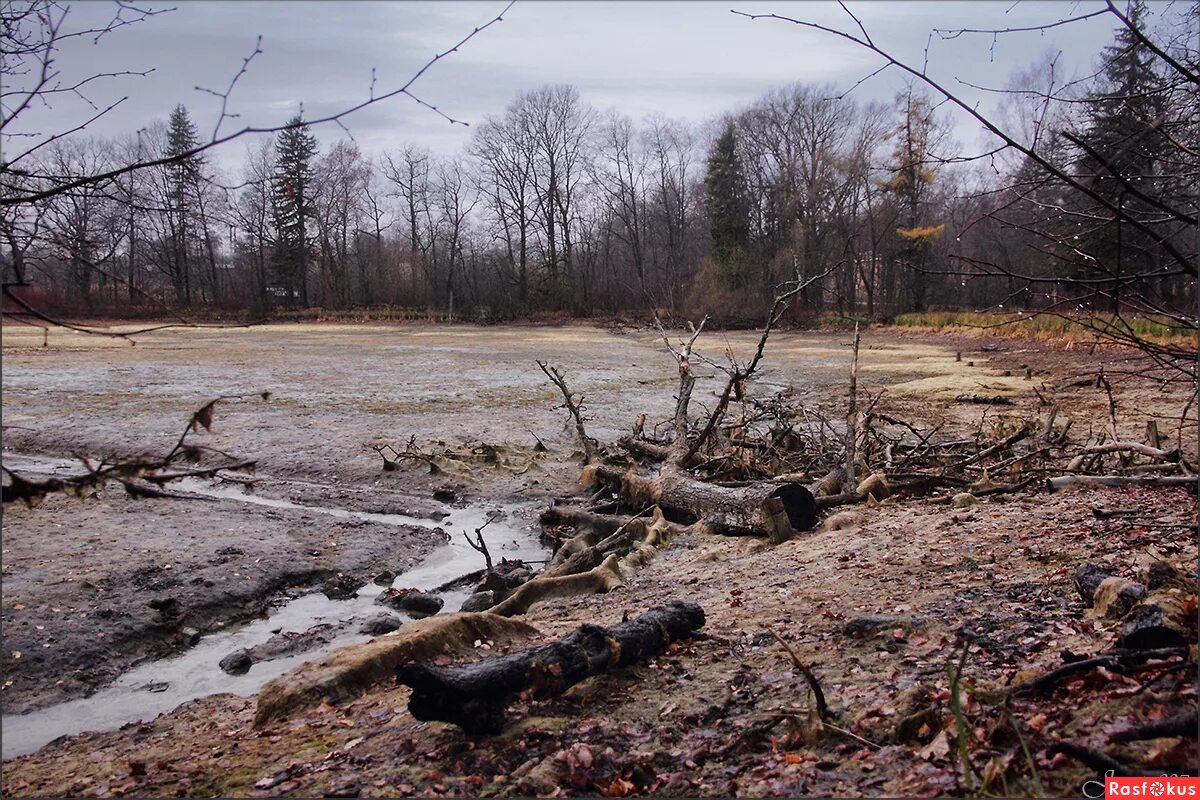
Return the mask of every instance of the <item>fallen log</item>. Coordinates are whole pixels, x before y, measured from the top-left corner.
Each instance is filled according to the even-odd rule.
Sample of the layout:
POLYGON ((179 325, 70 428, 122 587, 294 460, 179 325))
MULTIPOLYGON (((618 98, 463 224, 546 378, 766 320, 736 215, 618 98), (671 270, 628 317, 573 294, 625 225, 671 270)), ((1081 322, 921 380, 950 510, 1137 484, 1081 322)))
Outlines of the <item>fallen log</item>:
POLYGON ((1014 405, 1012 398, 997 395, 993 396, 970 394, 961 394, 955 397, 955 402, 975 404, 1002 405, 1014 405))
MULTIPOLYGON (((635 455, 642 456, 657 461, 665 461, 671 458, 673 454, 670 444, 663 444, 632 436, 627 436, 619 439, 618 444, 621 448, 635 455)), ((687 457, 687 467, 697 467, 711 460, 702 454, 697 453, 687 457)))
POLYGON ((1184 647, 1194 638, 1195 624, 1195 611, 1185 609, 1184 598, 1172 591, 1161 591, 1146 596, 1124 617, 1119 638, 1119 647, 1136 650, 1150 650, 1180 646, 1184 647))
POLYGON ((404 624, 396 631, 367 642, 343 647, 317 660, 311 661, 267 683, 258 694, 254 723, 255 727, 261 727, 287 716, 296 710, 317 705, 322 702, 335 703, 357 697, 373 686, 384 681, 404 662, 429 660, 447 654, 463 654, 474 651, 473 643, 482 639, 500 645, 541 637, 538 630, 522 622, 484 613, 457 613, 404 624))
POLYGON ((791 528, 796 531, 809 530, 814 523, 816 506, 812 493, 800 484, 764 481, 738 487, 721 486, 697 480, 668 462, 654 477, 601 464, 584 473, 585 484, 590 479, 603 481, 619 490, 625 503, 631 507, 660 506, 665 512, 691 521, 706 521, 716 532, 728 534, 770 535, 778 529, 769 499, 776 498, 781 502, 791 528))
POLYGON ((445 667, 412 664, 401 666, 396 673, 398 682, 413 687, 408 709, 418 720, 439 720, 455 724, 471 735, 500 733, 506 721, 506 706, 518 695, 535 698, 554 697, 585 678, 648 659, 663 651, 671 642, 688 637, 705 624, 704 612, 699 605, 684 601, 676 601, 654 608, 641 616, 609 628, 586 624, 557 642, 471 664, 445 667))
POLYGON ((1197 476, 1122 476, 1116 475, 1102 476, 1080 475, 1065 475, 1048 479, 1047 488, 1051 491, 1061 490, 1069 488, 1087 486, 1120 487, 1190 487, 1194 489, 1197 485, 1197 476))
POLYGON ((1125 442, 1117 441, 1107 444, 1088 447, 1083 450, 1084 454, 1137 453, 1158 461, 1177 463, 1182 458, 1179 450, 1167 451, 1135 442, 1125 442))

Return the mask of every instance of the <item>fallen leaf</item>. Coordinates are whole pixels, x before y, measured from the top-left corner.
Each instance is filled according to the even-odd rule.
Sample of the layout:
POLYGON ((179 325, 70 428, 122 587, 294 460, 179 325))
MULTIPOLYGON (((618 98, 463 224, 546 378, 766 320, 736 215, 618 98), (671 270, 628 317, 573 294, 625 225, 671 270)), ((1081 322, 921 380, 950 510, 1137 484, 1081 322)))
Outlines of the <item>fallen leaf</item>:
POLYGON ((917 753, 918 757, 928 761, 939 759, 944 759, 949 755, 951 748, 949 734, 947 730, 942 730, 929 744, 921 749, 917 753))

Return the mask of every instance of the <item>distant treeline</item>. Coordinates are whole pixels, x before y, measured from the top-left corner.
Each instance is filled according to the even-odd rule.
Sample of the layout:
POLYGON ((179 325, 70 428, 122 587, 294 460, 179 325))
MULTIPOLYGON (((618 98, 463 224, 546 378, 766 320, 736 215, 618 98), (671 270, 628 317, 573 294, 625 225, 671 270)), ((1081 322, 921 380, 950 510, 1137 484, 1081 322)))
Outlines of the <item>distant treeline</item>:
MULTIPOLYGON (((1083 197, 1028 158, 1003 153, 961 161, 939 108, 917 88, 907 88, 891 104, 861 103, 826 86, 794 84, 771 90, 749 106, 699 126, 655 116, 640 121, 589 106, 572 86, 548 86, 518 95, 503 114, 479 123, 465 152, 442 158, 412 145, 369 157, 346 138, 322 147, 299 117, 275 139, 250 146, 239 174, 223 175, 201 155, 139 170, 4 211, 3 265, 8 282, 16 265, 42 309, 75 313, 146 314, 163 310, 255 315, 322 308, 392 307, 463 319, 508 319, 541 313, 581 315, 658 311, 675 315, 713 314, 726 321, 757 318, 780 281, 827 273, 794 304, 792 322, 832 315, 884 318, 934 307, 1112 310, 1134 300, 1171 309, 1194 308, 1195 280, 1164 254, 1162 241, 1109 212, 1137 209, 1165 239, 1195 255, 1194 227, 1160 210, 1197 189, 1195 88, 1180 80, 1122 27, 1095 75, 1063 93, 1045 63, 1015 74, 998 115, 1047 163, 1096 189, 1083 197)), ((185 107, 124 141, 64 139, 47 146, 27 181, 104 172, 104 166, 188 152, 199 138, 185 107)), ((1194 58, 1194 41, 1184 38, 1182 57, 1194 58)))

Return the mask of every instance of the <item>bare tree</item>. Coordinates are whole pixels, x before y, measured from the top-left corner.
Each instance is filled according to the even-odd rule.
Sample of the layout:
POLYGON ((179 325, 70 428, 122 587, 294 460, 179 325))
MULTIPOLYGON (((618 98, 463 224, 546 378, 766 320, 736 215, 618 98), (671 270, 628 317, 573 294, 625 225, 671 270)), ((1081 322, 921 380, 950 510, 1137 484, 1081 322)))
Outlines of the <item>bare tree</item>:
MULTIPOLYGON (((291 120, 273 125, 249 125, 223 133, 222 128, 237 115, 230 106, 238 81, 247 73, 254 58, 261 53, 261 36, 223 90, 199 89, 221 100, 221 109, 209 137, 199 137, 169 148, 123 151, 105 163, 73 164, 39 157, 53 145, 76 136, 121 105, 128 97, 96 102, 97 92, 122 88, 126 80, 147 74, 149 70, 64 74, 58 67, 57 53, 69 47, 98 43, 118 28, 143 23, 163 12, 117 0, 112 19, 99 27, 77 26, 69 4, 48 0, 28 0, 6 4, 0 34, 0 49, 6 54, 0 69, 0 141, 4 159, 0 164, 0 208, 24 208, 93 186, 106 190, 116 178, 155 168, 173 168, 180 173, 181 165, 194 164, 208 150, 252 133, 278 133, 292 126, 291 120), (41 107, 74 99, 87 109, 77 123, 60 130, 39 131, 35 118, 41 107)), ((415 94, 413 86, 428 70, 483 31, 502 20, 511 3, 498 14, 472 30, 451 47, 433 56, 397 88, 378 93, 373 79, 364 98, 307 123, 314 125, 333 123, 344 127, 344 120, 362 109, 403 96, 454 124, 463 124, 415 94)), ((187 268, 186 229, 174 228, 177 256, 171 269, 183 303, 191 302, 191 271, 187 268)), ((215 301, 217 289, 216 253, 210 214, 211 202, 201 213, 202 252, 207 256, 210 299, 215 301)), ((9 259, 23 273, 25 250, 16 234, 17 220, 30 215, 22 210, 5 217, 10 221, 9 259)), ((5 280, 2 293, 28 313, 55 322, 13 292, 24 285, 24 275, 15 275, 16 281, 5 280)), ((86 332, 107 333, 87 326, 73 326, 86 332)))
POLYGON ((1093 331, 1098 337, 1138 348, 1149 360, 1149 368, 1195 380, 1195 350, 1174 340, 1160 341, 1140 330, 1135 318, 1141 314, 1185 330, 1196 331, 1196 195, 1200 146, 1194 121, 1200 77, 1194 10, 1167 14, 1156 30, 1150 30, 1146 8, 1134 1, 1124 13, 1110 0, 1105 8, 1022 29, 970 30, 934 30, 931 37, 987 36, 992 38, 1074 24, 1106 14, 1116 25, 1115 44, 1104 53, 1101 70, 1085 81, 1010 89, 1026 102, 1039 101, 1036 136, 1030 136, 1027 116, 988 113, 936 76, 928 60, 921 65, 905 62, 877 44, 863 21, 847 9, 847 29, 780 15, 733 12, 752 19, 771 19, 820 31, 870 51, 883 62, 879 70, 895 68, 932 92, 935 99, 969 116, 995 137, 995 147, 975 157, 989 161, 1006 156, 1019 162, 1013 184, 1006 193, 987 187, 989 202, 979 215, 1022 233, 1016 241, 1034 242, 1049 268, 1043 273, 1025 273, 1003 259, 958 251, 947 254, 960 266, 947 271, 914 265, 914 272, 968 279, 997 277, 1018 282, 1022 292, 1044 299, 1039 314, 1058 314, 1093 331))

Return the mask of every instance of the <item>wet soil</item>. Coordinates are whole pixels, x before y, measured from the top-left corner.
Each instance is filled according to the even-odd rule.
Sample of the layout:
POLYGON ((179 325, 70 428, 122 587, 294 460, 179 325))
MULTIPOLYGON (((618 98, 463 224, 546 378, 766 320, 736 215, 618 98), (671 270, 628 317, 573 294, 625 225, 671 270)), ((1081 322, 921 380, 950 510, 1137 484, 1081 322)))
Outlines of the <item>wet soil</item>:
MULTIPOLYGON (((1056 666, 1060 649, 1094 653, 1112 639, 1112 624, 1088 619, 1070 583, 1073 566, 1100 553, 1133 573, 1146 558, 1195 559, 1194 533, 1170 525, 1194 515, 1194 497, 1183 491, 1122 490, 992 499, 964 512, 916 503, 865 510, 847 530, 811 533, 771 550, 746 540, 695 538, 677 541, 618 592, 537 605, 526 618, 549 637, 585 621, 605 624, 672 597, 695 599, 706 607, 710 636, 621 676, 593 679, 561 700, 517 709, 518 725, 507 735, 476 743, 449 726, 417 723, 404 710, 406 690, 385 687, 341 708, 323 706, 262 732, 250 728, 254 700, 221 694, 191 702, 152 722, 72 738, 6 764, 5 793, 70 794, 493 794, 518 787, 533 765, 564 749, 584 747, 613 774, 566 792, 624 791, 670 794, 909 794, 956 790, 956 768, 931 735, 918 749, 887 744, 904 693, 921 683, 938 688, 965 624, 992 641, 967 667, 971 682, 999 686, 1023 670, 1056 666), (806 705, 804 690, 767 628, 778 630, 819 672, 842 725, 857 737, 829 735, 786 752, 755 731, 764 713, 806 705), (850 643, 841 628, 855 616, 919 616, 921 631, 892 628, 850 643), (1147 521, 1098 521, 1091 508, 1113 504, 1139 509, 1147 521)), ((215 395, 273 392, 272 400, 227 403, 204 443, 259 460, 264 494, 350 508, 436 515, 435 490, 455 499, 539 499, 570 489, 578 474, 571 432, 533 359, 549 359, 587 399, 590 434, 605 442, 625 433, 637 413, 664 420, 673 408, 673 365, 655 334, 590 328, 369 326, 313 326, 156 333, 136 346, 56 333, 43 351, 40 334, 4 329, 4 444, 6 453, 103 455, 168 449, 190 411, 215 395), (431 476, 421 463, 384 473, 372 444, 402 445, 411 437, 463 452, 482 442, 506 446, 502 459, 468 460, 431 476), (533 455, 534 433, 551 452, 533 455)), ((427 530, 401 531, 214 501, 129 500, 111 490, 88 502, 54 497, 38 508, 5 510, 3 597, 5 711, 39 706, 90 690, 138 660, 169 650, 183 621, 165 625, 148 602, 174 595, 192 628, 208 629, 259 613, 279 589, 345 571, 363 574, 409 566, 435 545, 427 530)), ((1067 352, 1037 343, 871 333, 864 340, 861 388, 887 390, 887 411, 922 426, 945 419, 947 432, 1045 413, 1034 389, 1056 392, 1082 426, 1105 424, 1108 400, 1097 388, 1069 384, 1119 354, 1067 352), (954 394, 971 391, 1012 395, 1015 406, 985 410, 952 402, 954 394)), ((791 387, 814 405, 842 409, 850 338, 843 332, 773 336, 759 391, 791 387)), ((1171 436, 1187 392, 1148 384, 1118 388, 1122 432, 1139 433, 1151 417, 1171 436)), ((712 334, 709 354, 749 354, 753 333, 712 334)), ((1081 772, 1063 769, 1053 789, 1068 793, 1081 772)), ((702 377, 694 398, 705 403, 720 381, 702 377)))

